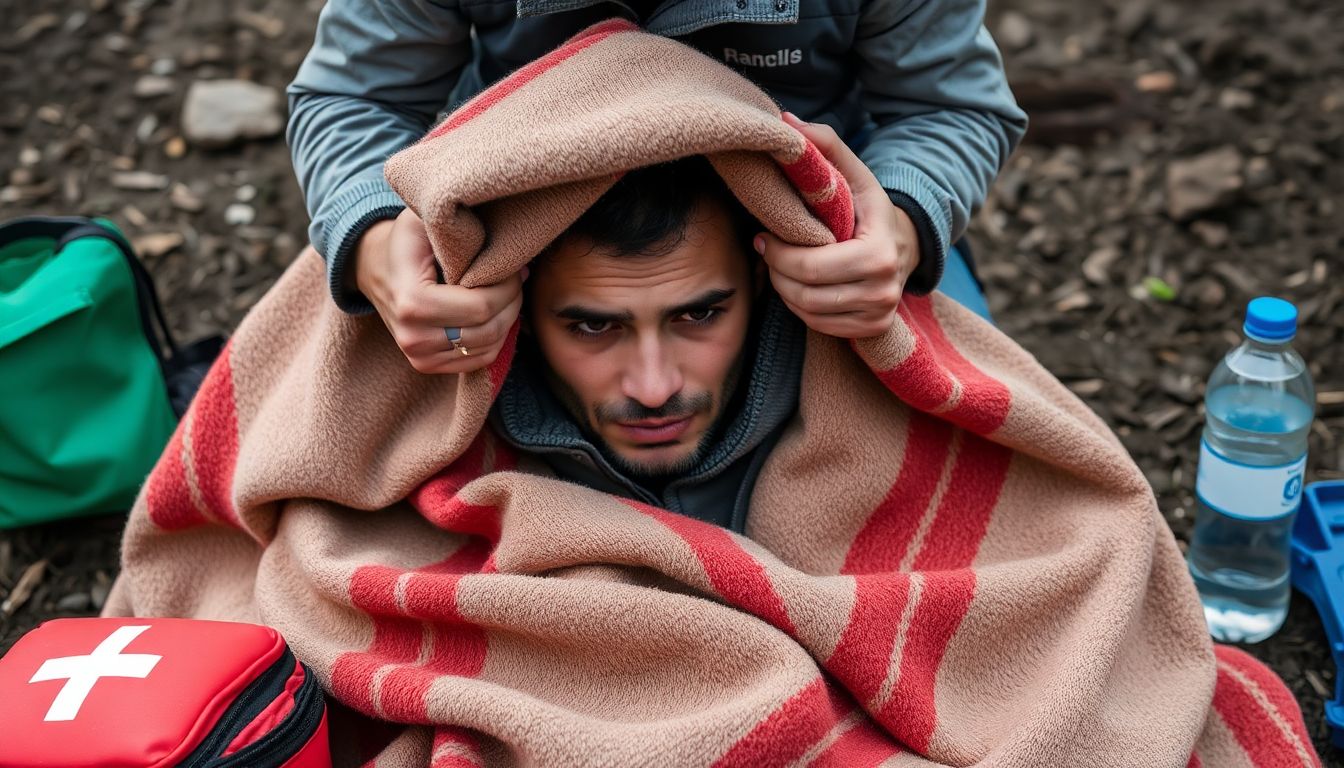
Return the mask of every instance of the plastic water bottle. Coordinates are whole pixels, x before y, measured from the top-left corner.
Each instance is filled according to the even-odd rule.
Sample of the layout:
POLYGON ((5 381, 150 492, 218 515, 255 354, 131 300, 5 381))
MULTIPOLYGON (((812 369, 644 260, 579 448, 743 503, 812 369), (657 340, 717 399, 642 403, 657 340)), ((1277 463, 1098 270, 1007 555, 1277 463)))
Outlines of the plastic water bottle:
POLYGON ((1290 345, 1296 333, 1297 310, 1290 302, 1262 296, 1249 302, 1244 327, 1246 340, 1226 355, 1209 380, 1206 393, 1206 417, 1196 480, 1197 516, 1188 556, 1189 567, 1199 592, 1210 633, 1218 641, 1254 643, 1266 639, 1279 629, 1286 617, 1289 598, 1290 532, 1301 499, 1309 432, 1314 414, 1315 392, 1307 366, 1290 345))

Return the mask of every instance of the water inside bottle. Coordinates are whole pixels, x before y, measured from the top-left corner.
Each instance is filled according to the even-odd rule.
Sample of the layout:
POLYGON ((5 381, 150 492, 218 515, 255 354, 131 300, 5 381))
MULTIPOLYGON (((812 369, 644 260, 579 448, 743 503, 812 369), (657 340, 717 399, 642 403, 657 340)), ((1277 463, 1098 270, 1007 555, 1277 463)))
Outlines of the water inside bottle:
MULTIPOLYGON (((1189 566, 1200 595, 1210 632, 1218 641, 1254 643, 1270 636, 1281 626, 1286 616, 1290 594, 1288 555, 1293 515, 1247 520, 1222 514, 1199 500, 1189 566)), ((1314 411, 1308 403, 1288 392, 1260 387, 1223 386, 1209 393, 1206 402, 1208 419, 1204 437, 1212 449, 1231 460, 1255 466, 1272 466, 1294 462, 1306 452, 1306 434, 1314 411)))

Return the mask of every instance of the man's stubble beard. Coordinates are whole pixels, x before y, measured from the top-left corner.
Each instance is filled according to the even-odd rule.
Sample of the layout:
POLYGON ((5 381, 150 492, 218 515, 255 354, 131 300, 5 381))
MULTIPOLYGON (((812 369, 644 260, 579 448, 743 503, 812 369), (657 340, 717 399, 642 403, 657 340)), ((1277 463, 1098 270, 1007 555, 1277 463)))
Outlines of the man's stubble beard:
POLYGON ((546 364, 546 378, 557 398, 606 460, 620 472, 631 478, 645 483, 664 484, 690 471, 708 454, 721 434, 728 415, 728 404, 732 402, 746 364, 747 348, 745 344, 728 372, 720 399, 720 410, 699 440, 694 450, 681 459, 660 465, 630 460, 611 449, 601 437, 594 423, 597 412, 627 413, 636 418, 657 418, 659 413, 667 411, 677 415, 677 404, 687 399, 691 400, 691 416, 704 409, 694 407, 696 401, 707 395, 711 401, 709 410, 713 410, 712 395, 703 392, 685 399, 678 393, 660 408, 650 409, 636 403, 604 408, 602 404, 591 409, 583 405, 577 393, 546 364))

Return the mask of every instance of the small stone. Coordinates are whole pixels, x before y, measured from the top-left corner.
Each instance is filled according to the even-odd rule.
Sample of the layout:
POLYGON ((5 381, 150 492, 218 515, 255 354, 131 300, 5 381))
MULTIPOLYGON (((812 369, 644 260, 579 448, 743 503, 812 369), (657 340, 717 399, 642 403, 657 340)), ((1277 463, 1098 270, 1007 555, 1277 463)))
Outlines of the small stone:
POLYGON ((109 161, 109 165, 115 170, 120 171, 131 171, 135 169, 135 160, 130 157, 119 155, 114 157, 109 161))
POLYGON ((146 258, 154 259, 159 258, 182 246, 185 241, 184 236, 177 232, 165 232, 148 234, 133 238, 132 244, 137 253, 146 258))
POLYGON ((225 209, 224 217, 227 224, 234 226, 245 226, 251 224, 255 218, 255 209, 248 205, 241 203, 233 203, 225 209))
POLYGON ((170 195, 170 203, 176 208, 185 212, 194 213, 200 212, 204 207, 204 201, 184 184, 179 183, 173 185, 170 195))
POLYGON ((1216 222, 1201 220, 1193 222, 1190 226, 1191 231, 1207 246, 1211 248, 1222 248, 1227 244, 1230 238, 1230 231, 1226 225, 1216 222))
POLYGON ((55 105, 44 105, 36 110, 35 114, 38 119, 51 125, 59 125, 62 121, 64 117, 64 110, 55 105))
POLYGON ((1095 251, 1084 260, 1081 269, 1085 278, 1094 285, 1106 285, 1109 281, 1111 267, 1119 260, 1122 254, 1118 248, 1112 247, 1104 247, 1095 251))
POLYGON ((94 609, 101 611, 105 604, 110 591, 110 585, 105 583, 100 582, 95 584, 91 587, 89 595, 94 609))
POLYGON ((1081 397, 1087 397, 1098 394, 1105 386, 1105 380, 1097 378, 1093 378, 1072 382, 1067 385, 1075 394, 1081 397))
POLYGON ((78 592, 64 596, 57 602, 56 607, 58 611, 67 612, 83 612, 88 610, 92 601, 89 594, 82 592, 78 592))
POLYGON ((186 155, 187 149, 187 143, 181 136, 174 136, 165 143, 163 149, 165 155, 172 159, 179 159, 186 155))
POLYGON ((156 59, 151 63, 149 70, 152 75, 164 77, 174 74, 177 70, 177 64, 175 60, 170 58, 165 57, 156 59))
POLYGON ((249 184, 245 184, 237 189, 235 193, 235 199, 240 202, 247 203, 255 199, 258 193, 256 187, 249 184))
POLYGON ((35 181, 35 176, 32 169, 20 167, 11 170, 9 176, 9 184, 16 186, 27 186, 31 184, 35 181))
POLYGON ((1024 49, 1031 45, 1035 37, 1034 29, 1029 19, 1021 13, 1014 11, 1007 11, 1001 17, 994 37, 1003 45, 1005 49, 1015 51, 1024 49))
POLYGON ((1172 219, 1186 220, 1204 212, 1222 207, 1232 202, 1245 184, 1242 174, 1243 158, 1234 147, 1227 146, 1187 159, 1174 161, 1168 166, 1166 176, 1167 210, 1172 219))
POLYGON ((1245 179, 1248 188, 1254 190, 1266 187, 1274 183, 1275 177, 1271 164, 1268 158, 1257 156, 1249 160, 1245 169, 1245 179))
POLYGON ((40 151, 34 147, 26 146, 20 150, 18 158, 20 165, 29 167, 37 165, 41 161, 42 155, 40 151))
POLYGON ((1089 294, 1081 290, 1070 294, 1054 304, 1055 311, 1062 313, 1085 308, 1092 304, 1092 300, 1089 294))
POLYGON ((157 116, 151 113, 144 116, 138 124, 135 133, 137 140, 141 143, 145 143, 149 141, 159 126, 159 122, 157 116))
POLYGON ((1144 74, 1136 79, 1135 86, 1139 91, 1147 93, 1168 94, 1174 92, 1178 85, 1178 78, 1174 73, 1167 71, 1157 71, 1144 74))
POLYGON ((169 77, 151 74, 141 76, 135 83, 132 92, 135 97, 147 99, 165 96, 174 92, 176 88, 176 82, 169 77))
POLYGON ((188 140, 197 145, 208 148, 221 148, 241 141, 278 135, 284 128, 283 103, 280 93, 276 89, 241 80, 194 81, 187 94, 182 115, 183 130, 188 140))
POLYGON ((138 228, 143 228, 149 226, 150 222, 148 217, 141 211, 133 205, 127 205, 122 210, 122 214, 133 227, 138 228))
POLYGON ((13 41, 19 45, 25 44, 47 31, 60 26, 62 16, 52 13, 44 13, 34 16, 12 33, 13 41))
POLYGON ((1226 88, 1220 93, 1218 102, 1221 109, 1228 111, 1242 111, 1250 109, 1255 103, 1254 95, 1248 91, 1236 88, 1226 88))
POLYGON ((113 186, 119 189, 131 191, 155 191, 165 189, 169 186, 169 178, 163 175, 145 171, 124 171, 112 174, 111 181, 113 186))
POLYGON ((241 25, 254 30, 267 39, 275 39, 281 37, 285 30, 285 24, 282 19, 246 10, 240 10, 234 14, 234 19, 241 25))

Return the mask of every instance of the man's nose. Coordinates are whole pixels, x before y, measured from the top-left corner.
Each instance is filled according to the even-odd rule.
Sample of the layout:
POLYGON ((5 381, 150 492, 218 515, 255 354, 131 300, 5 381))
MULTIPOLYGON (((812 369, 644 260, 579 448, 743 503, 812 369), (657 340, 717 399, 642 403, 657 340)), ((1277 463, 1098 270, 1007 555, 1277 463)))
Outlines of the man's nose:
POLYGON ((639 339, 622 381, 622 394, 649 408, 657 408, 663 405, 683 387, 683 379, 670 347, 654 334, 649 337, 639 339))

